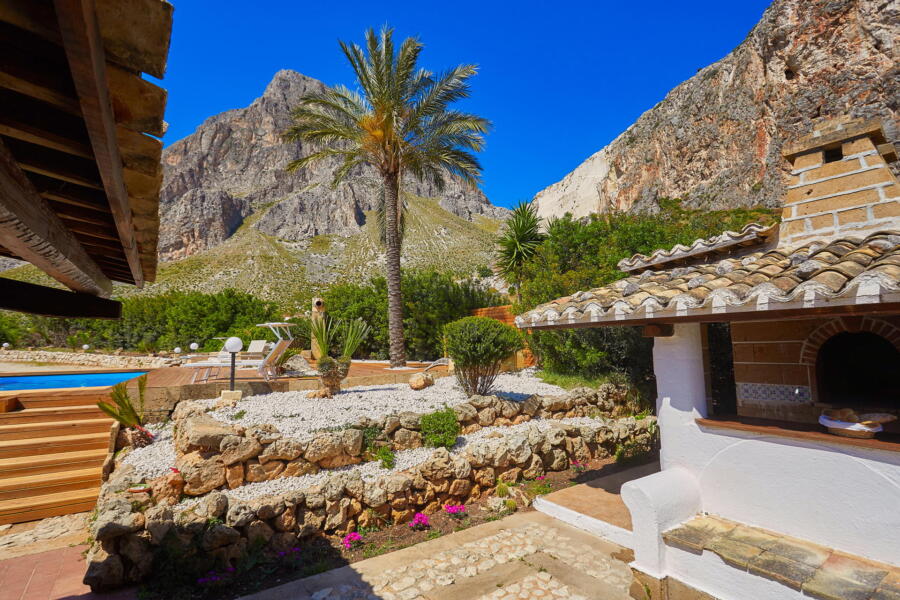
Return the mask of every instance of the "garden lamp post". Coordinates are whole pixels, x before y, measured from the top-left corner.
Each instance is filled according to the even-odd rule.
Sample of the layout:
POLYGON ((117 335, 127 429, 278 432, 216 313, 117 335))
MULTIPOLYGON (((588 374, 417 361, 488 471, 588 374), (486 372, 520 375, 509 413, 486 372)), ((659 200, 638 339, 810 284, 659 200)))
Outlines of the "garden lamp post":
POLYGON ((242 350, 243 344, 241 339, 237 337, 229 337, 225 342, 224 349, 231 354, 230 381, 230 390, 234 392, 235 380, 236 358, 236 354, 242 350))
POLYGON ((190 350, 193 352, 197 351, 200 345, 195 342, 194 342, 189 345, 190 350))
POLYGON ((90 345, 86 344, 82 345, 82 349, 85 353, 86 352, 90 349, 90 345))
POLYGON ((9 342, 5 342, 2 344, 2 348, 5 350, 6 350, 10 347, 10 343, 9 342))

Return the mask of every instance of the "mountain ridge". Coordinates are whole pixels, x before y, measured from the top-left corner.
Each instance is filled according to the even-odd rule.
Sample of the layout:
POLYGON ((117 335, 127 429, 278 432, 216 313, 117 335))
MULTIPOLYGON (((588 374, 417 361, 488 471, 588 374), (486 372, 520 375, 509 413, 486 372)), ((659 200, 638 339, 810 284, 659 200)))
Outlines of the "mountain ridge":
POLYGON ((779 154, 784 140, 808 133, 814 120, 825 117, 850 116, 883 119, 888 137, 895 142, 900 136, 897 120, 900 86, 893 46, 900 20, 900 5, 882 0, 775 0, 743 41, 730 53, 672 89, 667 95, 606 146, 594 153, 559 181, 538 192, 534 198, 540 215, 546 218, 570 212, 576 217, 618 210, 657 211, 659 198, 682 197, 688 207, 713 209, 779 205, 784 192, 783 175, 787 166, 779 154))

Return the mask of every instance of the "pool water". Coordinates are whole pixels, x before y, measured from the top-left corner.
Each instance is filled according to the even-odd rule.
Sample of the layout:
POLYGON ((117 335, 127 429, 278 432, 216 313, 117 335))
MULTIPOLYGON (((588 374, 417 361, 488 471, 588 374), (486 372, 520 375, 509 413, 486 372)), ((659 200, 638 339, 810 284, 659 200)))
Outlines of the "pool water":
POLYGON ((87 372, 83 373, 18 376, 10 376, 0 377, 0 391, 13 390, 25 390, 63 388, 98 387, 111 386, 147 373, 143 371, 135 371, 133 372, 96 373, 87 372))

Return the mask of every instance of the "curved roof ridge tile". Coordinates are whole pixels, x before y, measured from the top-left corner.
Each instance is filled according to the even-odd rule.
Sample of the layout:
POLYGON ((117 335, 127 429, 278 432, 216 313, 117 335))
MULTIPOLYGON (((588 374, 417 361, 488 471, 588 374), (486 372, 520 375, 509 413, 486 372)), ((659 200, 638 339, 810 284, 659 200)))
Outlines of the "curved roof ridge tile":
POLYGON ((768 237, 778 227, 777 223, 766 225, 754 222, 746 225, 738 232, 729 230, 705 239, 701 238, 696 240, 689 246, 678 244, 669 249, 659 249, 649 255, 637 254, 616 263, 619 269, 626 272, 641 269, 690 256, 698 256, 725 247, 742 244, 758 239, 762 240, 768 237))

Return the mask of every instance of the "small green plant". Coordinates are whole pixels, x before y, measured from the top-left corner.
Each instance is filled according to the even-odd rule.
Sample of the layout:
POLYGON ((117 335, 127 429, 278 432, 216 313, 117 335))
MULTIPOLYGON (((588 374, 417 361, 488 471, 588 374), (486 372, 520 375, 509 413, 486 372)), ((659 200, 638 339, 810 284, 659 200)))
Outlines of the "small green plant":
POLYGON ((363 558, 372 558, 399 548, 394 540, 389 540, 381 545, 369 544, 363 548, 363 558))
POLYGON ((502 481, 498 481, 495 491, 495 496, 502 498, 509 496, 509 488, 507 484, 502 481))
POLYGON ((147 377, 143 375, 137 379, 138 393, 137 406, 130 396, 125 382, 117 384, 113 387, 110 393, 110 401, 97 401, 98 408, 116 421, 123 427, 127 429, 135 430, 137 434, 134 440, 135 445, 147 445, 153 441, 154 435, 144 427, 144 400, 147 377))
POLYGON ((507 510, 511 512, 515 512, 517 510, 518 506, 516 501, 510 498, 510 499, 505 500, 504 505, 507 510))
POLYGON ((231 416, 231 419, 235 420, 239 420, 243 418, 246 414, 246 410, 243 409, 238 411, 231 416))
POLYGON ((382 468, 387 469, 393 469, 396 463, 395 453, 387 446, 381 446, 374 453, 375 460, 379 461, 382 468))
POLYGON ((375 446, 375 441, 381 433, 380 429, 376 427, 367 427, 362 430, 363 436, 363 445, 364 451, 370 454, 374 454, 376 449, 375 446))
POLYGON ((443 534, 442 530, 437 529, 433 529, 427 532, 426 538, 427 540, 431 540, 436 539, 442 536, 443 534))
POLYGON ((209 517, 206 522, 206 524, 207 528, 211 528, 217 525, 221 525, 225 522, 221 519, 217 517, 209 517))
POLYGON ((532 498, 542 495, 548 494, 553 491, 550 483, 546 481, 543 476, 534 480, 530 480, 523 482, 525 493, 532 498))
POLYGON ((623 443, 617 444, 614 456, 616 463, 627 463, 639 461, 647 456, 651 450, 647 445, 636 441, 631 441, 623 443))
POLYGON ((494 319, 483 317, 465 317, 446 325, 444 330, 447 337, 447 348, 449 356, 453 359, 457 378, 464 391, 469 395, 485 395, 489 393, 499 372, 502 361, 523 347, 522 338, 514 328, 494 319))
POLYGON ((421 429, 426 447, 439 447, 452 448, 455 444, 460 431, 460 428, 456 414, 450 407, 445 408, 422 416, 420 420, 421 429))

